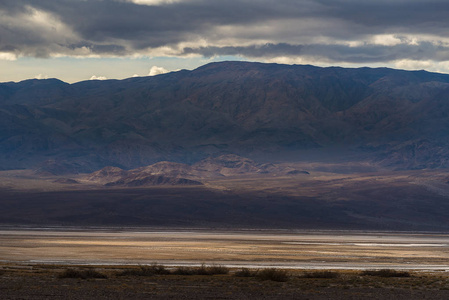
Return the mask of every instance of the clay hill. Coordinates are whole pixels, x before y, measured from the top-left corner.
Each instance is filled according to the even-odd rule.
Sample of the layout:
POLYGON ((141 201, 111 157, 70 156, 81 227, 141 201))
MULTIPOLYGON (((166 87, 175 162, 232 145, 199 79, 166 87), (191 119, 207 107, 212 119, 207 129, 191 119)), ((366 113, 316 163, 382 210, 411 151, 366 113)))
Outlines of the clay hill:
MULTIPOLYGON (((383 68, 371 69, 322 68, 305 65, 285 65, 242 62, 223 62, 209 64, 192 71, 184 70, 156 76, 120 80, 90 81, 68 84, 55 79, 0 83, 0 166, 4 169, 33 168, 42 173, 63 174, 95 171, 108 166, 129 170, 163 161, 189 164, 175 169, 176 178, 184 178, 180 174, 192 172, 190 166, 200 161, 194 172, 216 172, 213 161, 201 160, 226 154, 236 154, 253 159, 260 157, 277 161, 303 159, 308 153, 325 158, 342 153, 351 154, 348 159, 357 156, 383 166, 401 170, 449 167, 449 75, 417 71, 406 71, 383 68)), ((243 161, 240 168, 252 172, 264 172, 266 167, 256 167, 243 161)), ((168 163, 151 166, 151 175, 170 167, 168 163)), ((163 178, 141 179, 137 178, 131 180, 167 180, 163 178)), ((221 172, 234 172, 235 167, 221 172)))
POLYGON ((116 167, 106 167, 85 176, 81 178, 87 182, 99 184, 106 186, 131 187, 165 185, 202 185, 202 179, 238 176, 252 176, 260 174, 281 175, 287 175, 308 174, 308 172, 303 170, 298 170, 292 167, 273 164, 265 164, 257 163, 253 160, 235 155, 230 154, 217 157, 210 157, 200 161, 192 165, 164 161, 144 167, 139 168, 127 171, 116 167))

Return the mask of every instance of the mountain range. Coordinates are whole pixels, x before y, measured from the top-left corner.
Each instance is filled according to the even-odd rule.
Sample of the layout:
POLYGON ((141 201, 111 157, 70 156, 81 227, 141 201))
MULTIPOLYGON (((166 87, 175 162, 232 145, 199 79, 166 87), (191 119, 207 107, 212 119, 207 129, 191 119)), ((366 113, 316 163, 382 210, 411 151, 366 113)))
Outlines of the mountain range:
POLYGON ((449 168, 449 75, 419 71, 407 71, 384 68, 362 68, 354 69, 334 67, 324 68, 306 65, 287 65, 244 62, 222 62, 208 64, 192 71, 184 70, 155 76, 103 81, 93 80, 70 84, 54 79, 0 83, 0 166, 4 169, 34 168, 39 172, 56 174, 92 172, 108 166, 129 170, 165 161, 187 164, 184 169, 209 157, 213 159, 226 154, 235 154, 263 161, 301 160, 312 154, 317 160, 332 157, 367 160, 380 166, 400 169, 449 168))
MULTIPOLYGON (((147 166, 127 171, 117 167, 108 166, 81 178, 83 182, 100 184, 105 186, 132 187, 163 185, 202 185, 201 179, 204 179, 239 176, 244 176, 248 177, 261 174, 269 174, 272 176, 278 176, 295 175, 300 174, 305 175, 310 174, 306 171, 296 169, 291 166, 284 166, 273 164, 262 164, 246 158, 231 154, 228 154, 213 158, 207 158, 192 165, 163 161, 147 166)), ((62 183, 68 183, 64 181, 62 183)))

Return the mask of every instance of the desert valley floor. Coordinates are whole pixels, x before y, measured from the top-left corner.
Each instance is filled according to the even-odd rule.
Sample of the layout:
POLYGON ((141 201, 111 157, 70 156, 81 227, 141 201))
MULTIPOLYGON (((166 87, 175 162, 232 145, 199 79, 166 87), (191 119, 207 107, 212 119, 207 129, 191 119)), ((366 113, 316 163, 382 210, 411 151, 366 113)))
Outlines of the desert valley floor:
POLYGON ((0 295, 4 299, 226 299, 446 299, 449 295, 449 235, 442 234, 336 231, 318 232, 302 231, 269 231, 245 230, 223 231, 127 229, 33 228, 12 229, 4 227, 0 232, 0 295), (207 275, 201 274, 190 276, 186 272, 203 264, 226 269, 226 273, 219 275, 207 275), (266 279, 256 274, 263 274, 263 270, 285 270, 286 277, 266 279), (256 277, 239 275, 241 268, 248 268, 256 277), (145 268, 165 271, 153 274, 141 274, 145 268), (372 275, 366 272, 379 269, 392 271, 372 275), (91 277, 77 277, 77 273, 94 275, 91 277), (181 275, 175 270, 184 270, 181 275))
POLYGON ((266 267, 306 269, 377 269, 381 268, 435 270, 449 270, 449 234, 443 234, 331 231, 327 232, 299 231, 290 230, 278 231, 245 230, 235 231, 149 230, 141 229, 137 230, 92 229, 88 230, 58 228, 46 229, 0 230, 0 260, 5 262, 65 264, 86 265, 131 265, 158 263, 166 265, 180 265, 221 264, 231 267, 266 267))

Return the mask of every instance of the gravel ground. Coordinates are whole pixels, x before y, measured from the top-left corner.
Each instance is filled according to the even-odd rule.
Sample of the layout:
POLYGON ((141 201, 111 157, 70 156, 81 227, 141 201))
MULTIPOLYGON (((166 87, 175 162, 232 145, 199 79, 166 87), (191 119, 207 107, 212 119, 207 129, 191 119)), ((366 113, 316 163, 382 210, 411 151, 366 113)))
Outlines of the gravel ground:
POLYGON ((96 268, 101 273, 107 275, 107 279, 93 279, 61 278, 57 277, 67 268, 60 266, 9 266, 0 266, 0 299, 144 299, 338 299, 404 299, 408 300, 419 299, 449 299, 449 278, 445 273, 437 272, 429 274, 417 273, 407 278, 381 278, 370 276, 361 276, 357 271, 345 271, 335 278, 301 278, 301 271, 291 271, 289 280, 285 282, 265 281, 252 277, 235 277, 232 271, 227 275, 193 275, 189 276, 173 275, 131 276, 117 276, 120 270, 109 267, 96 268))

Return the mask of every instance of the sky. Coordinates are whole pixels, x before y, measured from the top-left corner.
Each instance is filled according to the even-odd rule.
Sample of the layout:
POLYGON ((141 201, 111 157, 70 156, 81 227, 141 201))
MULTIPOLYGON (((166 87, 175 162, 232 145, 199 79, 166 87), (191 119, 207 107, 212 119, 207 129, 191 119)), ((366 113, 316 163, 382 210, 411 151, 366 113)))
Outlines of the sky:
POLYGON ((0 0, 0 82, 17 81, 33 78, 57 78, 70 83, 92 79, 119 79, 137 76, 146 76, 184 69, 193 69, 210 62, 229 60, 239 60, 291 64, 310 64, 320 66, 365 67, 387 67, 411 70, 425 70, 449 74, 449 1, 445 0, 56 0, 0 0))

